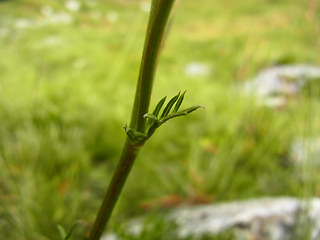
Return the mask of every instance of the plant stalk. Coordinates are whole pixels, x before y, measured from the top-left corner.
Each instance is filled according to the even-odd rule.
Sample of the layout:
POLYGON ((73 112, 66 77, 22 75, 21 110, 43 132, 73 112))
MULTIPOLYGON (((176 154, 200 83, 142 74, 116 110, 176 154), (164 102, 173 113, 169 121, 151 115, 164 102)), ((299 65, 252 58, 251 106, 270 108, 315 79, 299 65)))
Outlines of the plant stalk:
MULTIPOLYGON (((157 63, 162 43, 166 26, 174 1, 175 0, 153 0, 150 13, 147 32, 145 41, 140 70, 135 97, 130 124, 130 128, 143 133, 145 132, 146 119, 142 116, 148 112, 149 108, 154 77, 156 70, 157 63)), ((102 204, 100 208, 90 233, 89 240, 99 240, 103 233, 124 185, 136 158, 140 149, 145 143, 138 144, 133 142, 127 137, 121 156, 110 183, 102 204)))

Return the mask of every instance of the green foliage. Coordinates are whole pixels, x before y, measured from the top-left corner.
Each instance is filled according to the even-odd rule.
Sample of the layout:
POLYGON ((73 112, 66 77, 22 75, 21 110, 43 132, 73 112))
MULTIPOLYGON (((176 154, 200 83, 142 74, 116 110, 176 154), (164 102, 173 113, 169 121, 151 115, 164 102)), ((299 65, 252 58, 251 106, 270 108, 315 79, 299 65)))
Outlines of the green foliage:
POLYGON ((154 109, 153 114, 147 113, 143 116, 147 121, 146 133, 142 133, 134 130, 126 126, 124 128, 127 135, 131 141, 139 144, 144 143, 153 135, 157 128, 158 128, 169 120, 176 117, 185 116, 201 107, 205 106, 199 105, 193 106, 178 112, 184 98, 185 92, 180 96, 180 92, 170 100, 164 109, 162 113, 160 118, 158 118, 158 115, 164 103, 165 103, 166 97, 162 98, 158 103, 154 109), (170 114, 170 112, 173 106, 174 108, 170 114))

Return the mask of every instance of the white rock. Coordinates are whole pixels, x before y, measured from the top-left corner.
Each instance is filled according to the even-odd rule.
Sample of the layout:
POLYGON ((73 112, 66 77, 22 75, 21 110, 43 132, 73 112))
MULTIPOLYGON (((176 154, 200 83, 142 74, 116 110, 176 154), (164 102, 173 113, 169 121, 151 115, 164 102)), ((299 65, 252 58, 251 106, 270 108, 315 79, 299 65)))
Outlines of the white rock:
MULTIPOLYGON (((294 225, 296 215, 299 210, 299 200, 292 198, 282 198, 278 199, 266 198, 267 199, 252 200, 240 202, 226 203, 222 204, 191 207, 184 208, 176 210, 171 216, 171 219, 175 220, 179 226, 179 235, 183 237, 190 235, 201 235, 206 233, 215 234, 231 228, 240 226, 250 228, 254 231, 258 231, 261 227, 262 222, 274 219, 278 221, 287 222, 294 225)), ((283 235, 280 230, 275 226, 277 233, 276 235, 283 235)), ((273 223, 271 220, 269 224, 273 223)))
POLYGON ((73 0, 70 0, 65 2, 65 7, 70 11, 75 12, 79 11, 81 7, 81 3, 77 1, 73 0))
POLYGON ((266 97, 275 94, 288 94, 295 95, 299 90, 308 80, 320 77, 320 67, 313 66, 307 65, 287 65, 285 66, 275 66, 260 72, 254 79, 248 81, 245 85, 245 90, 249 93, 253 93, 258 95, 262 97, 266 97))
POLYGON ((283 66, 278 66, 272 67, 260 72, 256 77, 246 82, 244 86, 244 90, 245 94, 256 95, 260 104, 261 103, 269 107, 281 107, 285 105, 289 96, 295 96, 299 91, 307 82, 315 80, 316 78, 320 78, 320 67, 309 65, 285 65, 283 66))
POLYGON ((206 76, 210 74, 211 70, 211 68, 206 64, 198 62, 191 62, 193 63, 189 63, 185 68, 185 75, 192 77, 201 76, 206 76))
MULTIPOLYGON (((250 239, 261 240, 286 240, 291 239, 294 232, 297 228, 297 224, 300 219, 305 220, 310 225, 311 229, 312 240, 320 240, 320 199, 317 198, 308 200, 297 199, 297 198, 284 197, 282 198, 267 198, 255 199, 244 201, 239 201, 227 203, 198 206, 188 206, 179 208, 168 214, 168 221, 173 221, 177 223, 177 230, 180 237, 186 237, 190 235, 201 237, 203 234, 214 235, 230 229, 235 230, 236 240, 246 240, 250 239)), ((143 229, 143 218, 130 221, 128 231, 137 236, 143 229)), ((110 234, 115 238, 103 238, 103 240, 112 240, 117 239, 115 234, 110 234)))

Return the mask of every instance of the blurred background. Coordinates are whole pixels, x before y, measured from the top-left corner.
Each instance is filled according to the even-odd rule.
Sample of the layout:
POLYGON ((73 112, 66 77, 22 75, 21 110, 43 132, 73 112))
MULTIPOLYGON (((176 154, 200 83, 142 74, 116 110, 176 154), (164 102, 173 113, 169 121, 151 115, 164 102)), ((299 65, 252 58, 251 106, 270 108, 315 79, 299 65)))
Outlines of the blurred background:
MULTIPOLYGON (((155 218, 165 212, 180 206, 234 201, 265 196, 283 196, 312 197, 320 195, 320 127, 319 123, 320 79, 320 47, 319 2, 315 0, 199 0, 181 0, 176 2, 169 25, 167 39, 161 55, 153 92, 151 108, 165 95, 171 97, 179 91, 187 90, 184 107, 202 103, 206 108, 187 117, 171 121, 161 128, 144 147, 137 160, 113 216, 110 229, 116 231, 126 220, 150 214, 155 218)), ((150 1, 140 0, 56 0, 1 0, 0 5, 0 239, 15 240, 38 240, 59 239, 58 224, 69 230, 75 221, 82 220, 72 239, 78 239, 90 226, 99 207, 119 156, 126 136, 122 127, 129 122, 150 5, 150 1)), ((170 239, 158 231, 159 237, 145 237, 139 239, 170 239)))

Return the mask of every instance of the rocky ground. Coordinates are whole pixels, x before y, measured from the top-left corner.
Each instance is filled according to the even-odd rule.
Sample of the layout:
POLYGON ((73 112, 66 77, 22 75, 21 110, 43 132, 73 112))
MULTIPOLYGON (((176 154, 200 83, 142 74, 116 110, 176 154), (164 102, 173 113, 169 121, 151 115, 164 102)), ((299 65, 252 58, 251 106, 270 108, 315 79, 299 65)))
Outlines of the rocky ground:
MULTIPOLYGON (((169 213, 167 217, 168 221, 172 221, 177 224, 178 235, 183 238, 191 235, 200 238, 204 235, 215 235, 228 230, 234 231, 235 235, 238 240, 282 240, 303 239, 304 233, 309 231, 311 239, 315 240, 320 238, 320 199, 313 199, 307 200, 285 197, 279 198, 267 198, 255 199, 244 201, 238 201, 220 204, 211 204, 199 206, 191 206, 178 208, 169 213)), ((139 234, 142 228, 142 219, 137 219, 132 221, 130 228, 131 234, 139 234)), ((114 234, 106 234, 103 239, 106 240, 115 240, 119 238, 114 234)))

